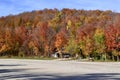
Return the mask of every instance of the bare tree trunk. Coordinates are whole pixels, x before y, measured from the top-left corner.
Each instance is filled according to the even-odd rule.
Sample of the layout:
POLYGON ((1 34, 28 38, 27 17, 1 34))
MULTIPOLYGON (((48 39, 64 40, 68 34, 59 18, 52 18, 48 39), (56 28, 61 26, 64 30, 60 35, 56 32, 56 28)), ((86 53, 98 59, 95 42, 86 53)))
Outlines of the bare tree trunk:
POLYGON ((115 61, 114 55, 112 55, 112 60, 115 61))
POLYGON ((119 54, 117 57, 117 61, 119 61, 119 54))
POLYGON ((103 55, 101 53, 100 58, 100 60, 104 61, 103 60, 103 55))
POLYGON ((107 59, 107 53, 105 53, 105 62, 107 59))

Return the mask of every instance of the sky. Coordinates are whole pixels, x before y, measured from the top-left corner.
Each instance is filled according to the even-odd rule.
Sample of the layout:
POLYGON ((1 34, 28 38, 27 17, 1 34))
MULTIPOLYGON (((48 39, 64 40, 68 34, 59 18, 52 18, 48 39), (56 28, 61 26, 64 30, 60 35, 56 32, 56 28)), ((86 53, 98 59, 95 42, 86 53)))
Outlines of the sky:
POLYGON ((6 16, 12 14, 14 15, 17 14, 28 11, 39 10, 41 10, 45 8, 52 9, 56 8, 59 9, 65 8, 76 9, 92 10, 97 10, 95 9, 104 10, 111 10, 115 12, 120 12, 120 0, 0 0, 0 16, 6 16))

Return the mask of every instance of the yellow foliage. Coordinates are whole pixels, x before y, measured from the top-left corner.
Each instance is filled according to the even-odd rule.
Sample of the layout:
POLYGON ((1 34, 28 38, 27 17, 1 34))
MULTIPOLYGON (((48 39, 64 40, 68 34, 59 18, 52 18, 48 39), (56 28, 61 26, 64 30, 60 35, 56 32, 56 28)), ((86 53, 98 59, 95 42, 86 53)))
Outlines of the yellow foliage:
POLYGON ((36 56, 37 54, 38 56, 39 51, 37 47, 34 47, 33 50, 36 56))
POLYGON ((103 29, 101 28, 97 28, 95 32, 95 36, 99 35, 97 36, 102 35, 105 33, 103 33, 103 29))
POLYGON ((72 24, 71 20, 68 20, 67 25, 67 31, 71 26, 72 24))
POLYGON ((7 45, 5 44, 1 47, 0 52, 5 51, 10 49, 11 48, 7 45))

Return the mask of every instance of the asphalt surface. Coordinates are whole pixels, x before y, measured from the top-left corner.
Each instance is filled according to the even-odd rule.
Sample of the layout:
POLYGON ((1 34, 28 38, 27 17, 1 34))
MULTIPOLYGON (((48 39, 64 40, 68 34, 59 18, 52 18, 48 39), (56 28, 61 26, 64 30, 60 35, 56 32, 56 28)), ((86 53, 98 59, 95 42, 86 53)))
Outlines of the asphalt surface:
POLYGON ((51 60, 38 60, 14 59, 0 59, 0 80, 120 80, 120 62, 87 62, 73 61, 69 61, 51 60))

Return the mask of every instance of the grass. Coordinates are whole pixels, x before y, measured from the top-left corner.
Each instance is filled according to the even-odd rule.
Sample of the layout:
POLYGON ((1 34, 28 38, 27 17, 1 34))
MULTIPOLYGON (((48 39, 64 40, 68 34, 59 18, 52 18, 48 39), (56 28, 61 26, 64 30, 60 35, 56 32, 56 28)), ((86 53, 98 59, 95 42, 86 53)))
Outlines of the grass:
MULTIPOLYGON (((25 57, 11 56, 1 56, 0 59, 27 59, 40 60, 52 60, 57 58, 42 57, 36 57, 38 56, 30 57, 25 57)), ((65 61, 76 60, 82 62, 117 62, 119 61, 106 60, 107 61, 102 60, 98 60, 90 61, 86 59, 80 59, 72 58, 68 58, 64 59, 64 58, 60 60, 65 61)))
POLYGON ((31 59, 35 60, 33 59, 38 60, 53 60, 55 58, 43 57, 24 57, 12 56, 11 57, 7 56, 1 56, 0 59, 31 59))

